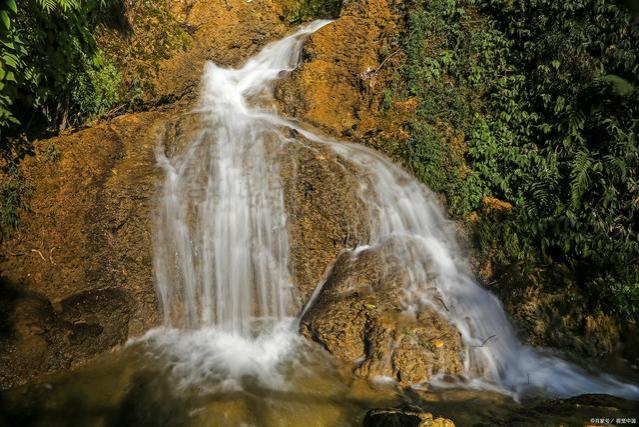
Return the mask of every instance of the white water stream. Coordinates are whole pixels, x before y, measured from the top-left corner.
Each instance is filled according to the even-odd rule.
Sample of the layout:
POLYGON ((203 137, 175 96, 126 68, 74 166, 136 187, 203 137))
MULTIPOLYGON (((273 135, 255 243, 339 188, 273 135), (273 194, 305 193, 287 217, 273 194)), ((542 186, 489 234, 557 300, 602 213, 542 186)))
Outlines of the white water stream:
POLYGON ((227 385, 249 374, 272 387, 285 387, 277 369, 282 360, 293 357, 301 347, 295 316, 302 308, 295 295, 291 277, 283 191, 276 153, 281 145, 295 142, 281 130, 292 127, 310 141, 326 145, 362 170, 360 196, 369 210, 372 247, 393 240, 390 249, 402 261, 411 281, 406 291, 406 309, 416 311, 428 304, 458 328, 466 345, 464 385, 471 387, 495 389, 518 395, 532 389, 542 389, 561 396, 598 392, 633 397, 639 396, 639 388, 606 376, 591 376, 572 364, 520 344, 497 298, 476 284, 468 274, 457 244, 453 224, 446 218, 431 192, 384 156, 364 146, 331 140, 278 116, 275 111, 257 106, 272 98, 272 84, 296 67, 304 39, 330 21, 315 21, 290 36, 269 45, 238 69, 222 69, 208 62, 203 76, 204 90, 199 112, 206 117, 207 127, 183 152, 170 158, 159 152, 159 162, 166 174, 158 217, 155 253, 157 291, 164 313, 165 328, 152 331, 147 338, 162 347, 175 362, 175 370, 188 381, 203 382, 213 379, 227 385))

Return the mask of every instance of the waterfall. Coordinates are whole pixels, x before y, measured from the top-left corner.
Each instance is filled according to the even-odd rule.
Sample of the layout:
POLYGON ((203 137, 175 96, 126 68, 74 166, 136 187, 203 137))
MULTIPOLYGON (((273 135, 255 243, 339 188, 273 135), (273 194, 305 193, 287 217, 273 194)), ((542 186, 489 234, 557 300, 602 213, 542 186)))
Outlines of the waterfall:
POLYGON ((202 102, 196 112, 204 117, 205 127, 183 152, 170 158, 161 150, 157 158, 165 174, 157 222, 154 261, 157 291, 164 315, 165 331, 152 333, 153 339, 167 346, 179 372, 200 378, 214 372, 218 379, 254 374, 265 380, 273 377, 278 362, 297 347, 293 316, 300 311, 289 271, 289 246, 284 198, 278 165, 278 152, 283 144, 296 143, 282 129, 294 129, 307 139, 326 146, 361 170, 359 195, 367 208, 372 231, 368 245, 383 247, 401 260, 410 280, 403 296, 406 312, 415 312, 428 305, 459 329, 466 347, 464 385, 519 394, 531 389, 540 389, 564 396, 596 391, 625 396, 639 396, 639 388, 606 376, 593 377, 573 364, 520 344, 498 299, 472 280, 456 242, 454 225, 446 218, 433 193, 377 151, 357 144, 344 143, 322 136, 297 123, 278 116, 274 110, 263 107, 272 98, 273 82, 296 67, 304 39, 330 21, 315 21, 282 40, 269 45, 239 69, 223 69, 209 62, 204 70, 202 102))
POLYGON ((295 67, 304 37, 327 22, 317 22, 276 43, 272 43, 238 70, 222 69, 208 62, 203 77, 203 95, 199 112, 204 118, 206 128, 183 153, 169 159, 160 151, 159 161, 166 175, 158 221, 155 251, 156 282, 166 325, 180 327, 195 328, 214 325, 220 329, 246 336, 250 335, 251 321, 255 319, 280 320, 293 313, 293 287, 288 269, 288 246, 284 200, 277 159, 278 145, 283 143, 279 130, 256 118, 247 100, 257 101, 266 87, 283 73, 295 67))

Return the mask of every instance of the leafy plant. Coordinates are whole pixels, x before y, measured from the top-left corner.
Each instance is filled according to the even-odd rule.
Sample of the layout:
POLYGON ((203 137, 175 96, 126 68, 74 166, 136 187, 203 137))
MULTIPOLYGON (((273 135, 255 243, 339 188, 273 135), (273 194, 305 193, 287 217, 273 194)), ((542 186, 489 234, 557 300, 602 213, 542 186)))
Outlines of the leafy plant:
POLYGON ((526 269, 542 268, 554 262, 568 265, 584 291, 591 296, 592 306, 599 306, 632 319, 639 310, 639 225, 637 218, 639 203, 639 145, 636 137, 639 126, 639 29, 629 12, 613 3, 602 0, 557 2, 550 0, 433 0, 411 2, 408 15, 408 29, 404 42, 406 58, 402 71, 406 87, 394 96, 419 99, 418 113, 410 126, 412 137, 404 148, 404 157, 420 179, 446 196, 452 214, 468 218, 472 212, 482 212, 476 227, 484 253, 502 265, 517 263, 526 269), (483 205, 488 196, 506 201, 514 208, 506 211, 492 211, 483 205))
POLYGON ((20 220, 20 210, 28 209, 28 200, 32 192, 32 187, 28 183, 18 172, 16 168, 10 168, 9 170, 0 174, 0 236, 4 236, 12 229, 18 227, 20 220))
POLYGON ((105 109, 105 103, 113 104, 118 99, 113 89, 117 84, 117 77, 112 66, 104 60, 95 42, 93 31, 101 16, 102 11, 110 0, 25 0, 17 6, 14 0, 2 0, 4 4, 0 10, 0 16, 3 22, 0 34, 0 74, 2 78, 0 86, 0 133, 16 133, 34 121, 36 115, 56 126, 80 123, 105 109), (99 98, 97 104, 88 102, 88 98, 97 93, 99 98))

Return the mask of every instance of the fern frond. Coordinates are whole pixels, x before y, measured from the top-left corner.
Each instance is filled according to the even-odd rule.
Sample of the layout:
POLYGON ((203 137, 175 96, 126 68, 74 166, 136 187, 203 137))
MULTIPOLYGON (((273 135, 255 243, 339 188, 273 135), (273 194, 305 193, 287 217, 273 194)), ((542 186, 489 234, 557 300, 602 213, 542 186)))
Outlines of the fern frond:
POLYGON ((590 151, 583 149, 577 152, 571 163, 571 170, 570 174, 571 182, 571 187, 570 191, 571 197, 571 203, 573 208, 578 208, 581 203, 581 198, 586 191, 590 183, 589 171, 592 165, 592 161, 590 157, 590 151))

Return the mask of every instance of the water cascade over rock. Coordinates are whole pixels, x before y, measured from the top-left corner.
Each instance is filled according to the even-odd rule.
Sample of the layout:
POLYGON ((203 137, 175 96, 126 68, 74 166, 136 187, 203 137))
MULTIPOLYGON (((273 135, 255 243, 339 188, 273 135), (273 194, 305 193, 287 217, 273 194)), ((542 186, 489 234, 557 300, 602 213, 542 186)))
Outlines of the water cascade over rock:
POLYGON ((593 376, 561 359, 520 344, 497 298, 476 284, 466 270, 462 253, 457 246, 454 225, 445 218, 434 195, 415 179, 378 152, 360 145, 342 143, 321 135, 302 124, 280 117, 271 106, 273 83, 296 67, 304 39, 330 22, 317 21, 301 28, 298 32, 268 46, 238 69, 223 69, 209 62, 204 72, 202 102, 196 112, 206 125, 179 154, 158 153, 159 162, 166 174, 158 213, 155 258, 157 291, 164 314, 164 328, 153 331, 146 337, 166 350, 187 381, 213 377, 223 382, 252 374, 270 385, 283 386, 285 380, 277 373, 281 362, 301 351, 298 321, 305 335, 317 340, 338 357, 356 364, 361 375, 390 377, 406 386, 430 381, 445 386, 452 384, 444 375, 455 377, 454 384, 519 394, 538 389, 562 395, 596 392, 638 397, 639 388, 606 376, 593 376), (288 217, 283 168, 290 145, 316 151, 324 162, 326 150, 357 185, 354 201, 366 226, 353 248, 344 251, 308 301, 309 289, 296 289, 296 281, 290 227, 300 219, 288 217))

